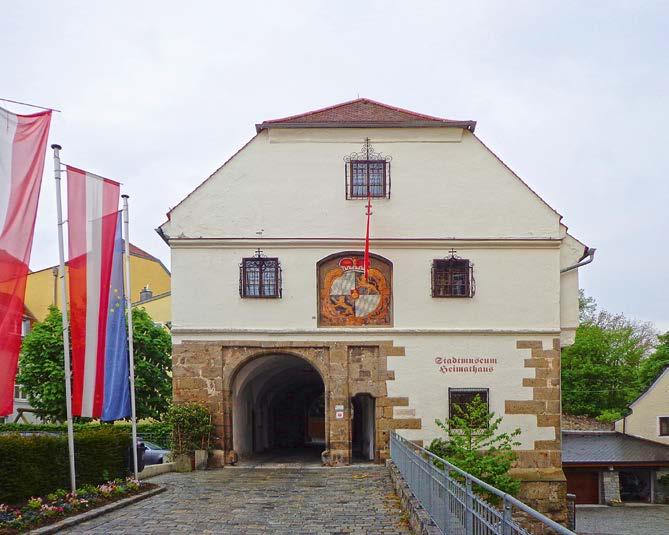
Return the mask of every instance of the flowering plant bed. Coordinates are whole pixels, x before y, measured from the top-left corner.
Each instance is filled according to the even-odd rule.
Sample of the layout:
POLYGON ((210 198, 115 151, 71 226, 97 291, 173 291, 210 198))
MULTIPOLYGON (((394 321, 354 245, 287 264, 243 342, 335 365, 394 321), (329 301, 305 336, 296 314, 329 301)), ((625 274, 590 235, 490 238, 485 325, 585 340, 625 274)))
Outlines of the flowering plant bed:
POLYGON ((0 503, 0 535, 20 533, 56 522, 68 517, 138 494, 158 487, 154 484, 141 482, 131 478, 114 480, 98 485, 84 485, 73 494, 61 489, 49 494, 45 497, 32 497, 24 503, 14 506, 0 503))

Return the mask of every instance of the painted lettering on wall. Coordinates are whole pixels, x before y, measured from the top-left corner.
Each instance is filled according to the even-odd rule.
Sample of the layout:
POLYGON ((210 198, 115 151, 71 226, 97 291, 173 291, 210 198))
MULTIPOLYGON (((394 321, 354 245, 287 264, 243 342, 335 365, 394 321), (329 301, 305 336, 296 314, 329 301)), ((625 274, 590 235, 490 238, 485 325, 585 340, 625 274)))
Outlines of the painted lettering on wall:
POLYGON ((480 373, 490 373, 494 372, 497 364, 497 358, 491 357, 436 357, 435 363, 442 374, 463 373, 477 374, 480 373))

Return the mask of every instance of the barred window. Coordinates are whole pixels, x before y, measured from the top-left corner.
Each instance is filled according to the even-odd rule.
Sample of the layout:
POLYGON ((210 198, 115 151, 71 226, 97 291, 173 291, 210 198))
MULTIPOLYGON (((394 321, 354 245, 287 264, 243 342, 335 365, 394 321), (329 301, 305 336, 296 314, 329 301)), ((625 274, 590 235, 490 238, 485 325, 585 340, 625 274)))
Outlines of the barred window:
MULTIPOLYGON (((485 388, 448 388, 449 404, 449 419, 456 417, 467 419, 473 417, 467 410, 467 406, 473 402, 477 396, 486 406, 487 411, 489 411, 489 389, 485 388)), ((484 421, 481 414, 481 421, 471 420, 469 422, 472 427, 484 428, 487 424, 487 419, 484 421)))
POLYGON ((368 197, 381 198, 386 197, 387 186, 386 177, 386 160, 353 160, 349 162, 350 168, 350 190, 349 194, 351 198, 364 198, 368 197))
POLYGON ((669 416, 665 416, 667 417, 659 417, 659 435, 662 436, 669 436, 669 416))
POLYGON ((446 259, 437 259, 433 260, 432 269, 432 297, 473 297, 475 292, 475 287, 473 273, 473 266, 469 260, 453 257, 446 259))
POLYGON ((281 270, 278 258, 255 257, 243 258, 240 267, 240 296, 243 298, 276 298, 281 297, 281 270))

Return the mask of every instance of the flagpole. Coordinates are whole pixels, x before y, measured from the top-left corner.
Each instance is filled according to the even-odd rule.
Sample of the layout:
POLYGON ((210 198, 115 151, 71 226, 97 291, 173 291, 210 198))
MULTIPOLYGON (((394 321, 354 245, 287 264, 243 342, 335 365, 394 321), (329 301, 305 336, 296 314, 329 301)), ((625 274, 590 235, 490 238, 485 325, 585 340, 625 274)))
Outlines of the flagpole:
POLYGON ((66 404, 68 443, 71 488, 71 492, 76 492, 76 478, 74 448, 74 439, 72 411, 71 374, 69 320, 67 308, 67 300, 65 272, 63 226, 61 190, 61 165, 59 152, 63 147, 54 143, 51 147, 54 151, 54 170, 56 186, 59 256, 60 261, 59 274, 61 289, 61 308, 63 331, 63 342, 66 404))
POLYGON ((130 396, 131 402, 131 417, 133 450, 133 466, 135 479, 138 479, 137 439, 136 416, 135 387, 134 378, 135 369, 134 366, 134 353, 133 332, 132 311, 130 277, 130 256, 129 229, 128 194, 122 195, 123 201, 124 246, 125 254, 125 298, 127 310, 129 361, 130 396))

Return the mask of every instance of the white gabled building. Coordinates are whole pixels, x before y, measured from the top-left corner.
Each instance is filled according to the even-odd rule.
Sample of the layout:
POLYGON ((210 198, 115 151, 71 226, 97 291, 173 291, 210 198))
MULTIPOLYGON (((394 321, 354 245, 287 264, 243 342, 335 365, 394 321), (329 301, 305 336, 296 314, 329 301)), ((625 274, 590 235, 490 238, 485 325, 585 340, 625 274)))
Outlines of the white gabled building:
MULTIPOLYGON (((396 429, 407 438, 426 443, 439 434, 434 419, 446 419, 454 406, 479 394, 503 420, 505 429, 522 428, 517 473, 532 485, 563 496, 565 487, 560 458, 560 346, 572 342, 578 322, 578 265, 589 262, 593 252, 569 234, 560 216, 476 137, 474 121, 445 120, 361 99, 319 110, 256 125, 257 135, 170 212, 159 232, 171 247, 175 399, 206 401, 214 412, 221 459, 227 462, 274 448, 315 446, 326 464, 348 463, 356 457, 381 461, 387 457, 389 432, 396 429), (371 197, 371 266, 366 280, 362 271, 368 192, 371 197)), ((538 498, 530 503, 542 510, 545 504, 538 498)))

